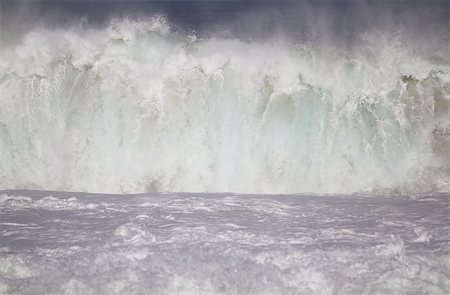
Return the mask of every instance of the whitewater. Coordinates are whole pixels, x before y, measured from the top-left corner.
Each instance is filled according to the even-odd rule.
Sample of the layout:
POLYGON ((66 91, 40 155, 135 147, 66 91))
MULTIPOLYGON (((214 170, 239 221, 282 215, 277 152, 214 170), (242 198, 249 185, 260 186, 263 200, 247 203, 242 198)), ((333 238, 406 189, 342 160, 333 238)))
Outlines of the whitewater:
POLYGON ((34 28, 16 44, 2 47, 0 63, 0 189, 42 189, 115 193, 136 193, 161 191, 271 193, 320 192, 346 193, 363 191, 410 192, 448 191, 450 187, 450 86, 448 62, 445 54, 419 55, 393 34, 365 34, 364 42, 346 50, 291 41, 281 35, 262 41, 253 41, 214 37, 204 39, 172 29, 164 17, 157 16, 143 20, 117 19, 100 28, 77 25, 61 29, 34 28))
POLYGON ((110 18, 102 26, 78 19, 74 24, 52 26, 35 24, 20 34, 10 27, 14 39, 0 45, 0 294, 333 294, 450 294, 450 84, 448 47, 431 51, 400 31, 365 30, 356 40, 345 45, 306 35, 290 35, 282 31, 263 38, 241 38, 225 32, 204 34, 181 28, 160 15, 110 18))
POLYGON ((36 191, 7 191, 0 194, 1 237, 0 242, 0 294, 217 294, 448 294, 450 290, 450 196, 438 193, 406 196, 360 195, 249 195, 227 194, 175 194, 105 195, 36 191))

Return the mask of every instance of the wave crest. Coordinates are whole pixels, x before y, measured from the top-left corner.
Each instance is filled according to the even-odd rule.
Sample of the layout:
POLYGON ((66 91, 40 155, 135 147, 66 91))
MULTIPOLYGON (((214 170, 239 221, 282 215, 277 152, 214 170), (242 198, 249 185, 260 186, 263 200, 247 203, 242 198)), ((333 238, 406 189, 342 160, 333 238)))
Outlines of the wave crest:
POLYGON ((233 191, 258 193, 390 191, 450 190, 450 89, 448 64, 417 56, 392 40, 368 36, 367 43, 349 52, 342 52, 335 48, 315 48, 289 42, 281 37, 262 42, 245 42, 234 39, 213 38, 204 40, 172 31, 164 18, 155 17, 146 21, 116 20, 104 29, 74 28, 54 31, 38 29, 26 35, 20 44, 2 49, 0 63, 0 188, 22 188, 109 192, 180 191, 233 191))

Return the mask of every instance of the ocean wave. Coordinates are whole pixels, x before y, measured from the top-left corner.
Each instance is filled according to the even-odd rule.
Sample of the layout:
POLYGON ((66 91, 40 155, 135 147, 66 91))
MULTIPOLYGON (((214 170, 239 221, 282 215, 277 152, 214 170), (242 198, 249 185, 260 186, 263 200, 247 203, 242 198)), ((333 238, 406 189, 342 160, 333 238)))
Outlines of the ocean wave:
POLYGON ((447 61, 434 56, 418 56, 396 38, 374 33, 366 35, 365 42, 354 49, 344 51, 332 46, 309 46, 277 37, 264 41, 247 41, 214 37, 201 39, 172 30, 164 18, 157 16, 146 20, 115 19, 105 28, 74 27, 56 30, 37 28, 24 36, 20 43, 0 49, 0 189, 25 188, 120 193, 159 191, 227 191, 261 193, 389 191, 401 192, 450 191, 450 82, 447 61))

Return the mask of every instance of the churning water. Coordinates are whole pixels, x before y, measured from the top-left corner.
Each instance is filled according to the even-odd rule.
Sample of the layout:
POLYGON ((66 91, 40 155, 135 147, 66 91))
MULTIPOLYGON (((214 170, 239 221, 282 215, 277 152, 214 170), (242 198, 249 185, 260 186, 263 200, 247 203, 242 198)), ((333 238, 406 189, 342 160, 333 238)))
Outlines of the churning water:
POLYGON ((344 1, 303 1, 278 8, 271 1, 179 2, 164 1, 154 5, 168 10, 144 10, 146 1, 138 1, 134 14, 115 13, 85 1, 41 1, 34 7, 29 0, 17 6, 14 1, 4 0, 0 23, 3 27, 0 50, 0 191, 0 226, 0 293, 15 294, 450 294, 450 82, 448 52, 448 1, 440 1, 344 1), (253 11, 251 3, 267 3, 253 11), (104 194, 70 193, 61 191, 96 192, 104 194), (36 16, 46 11, 45 22, 36 16), (209 11, 201 18, 199 8, 209 11))
POLYGON ((9 294, 448 294, 450 290, 450 198, 448 194, 430 194, 403 196, 359 195, 342 196, 292 195, 181 194, 111 195, 97 195, 49 192, 10 191, 0 195, 1 238, 0 243, 0 291, 9 294))
POLYGON ((262 41, 247 42, 236 39, 211 38, 202 40, 171 30, 164 18, 154 17, 148 20, 114 20, 105 28, 36 29, 25 35, 20 43, 2 50, 0 64, 0 144, 1 158, 0 185, 4 188, 26 188, 121 193, 156 191, 230 191, 260 193, 387 191, 415 191, 448 190, 450 183, 450 90, 448 65, 445 61, 418 56, 390 37, 366 35, 366 44, 345 52, 335 48, 320 49, 290 42, 281 36, 262 41))

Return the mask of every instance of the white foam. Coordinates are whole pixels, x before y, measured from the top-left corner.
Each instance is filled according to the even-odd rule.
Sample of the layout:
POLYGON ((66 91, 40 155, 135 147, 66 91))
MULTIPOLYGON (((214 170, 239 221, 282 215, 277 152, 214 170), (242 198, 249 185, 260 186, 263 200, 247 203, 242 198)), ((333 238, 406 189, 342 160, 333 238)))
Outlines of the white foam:
POLYGON ((322 50, 288 42, 279 36, 265 42, 244 42, 239 40, 216 38, 197 40, 172 31, 163 18, 156 17, 147 21, 115 20, 105 29, 82 29, 78 27, 56 30, 37 29, 25 36, 22 42, 14 47, 3 48, 0 54, 0 150, 1 157, 0 188, 36 188, 99 192, 190 191, 230 191, 260 193, 323 192, 344 192, 381 190, 412 191, 447 190, 450 177, 449 140, 450 120, 448 67, 417 56, 393 37, 367 35, 365 44, 349 53, 335 49, 322 50))

